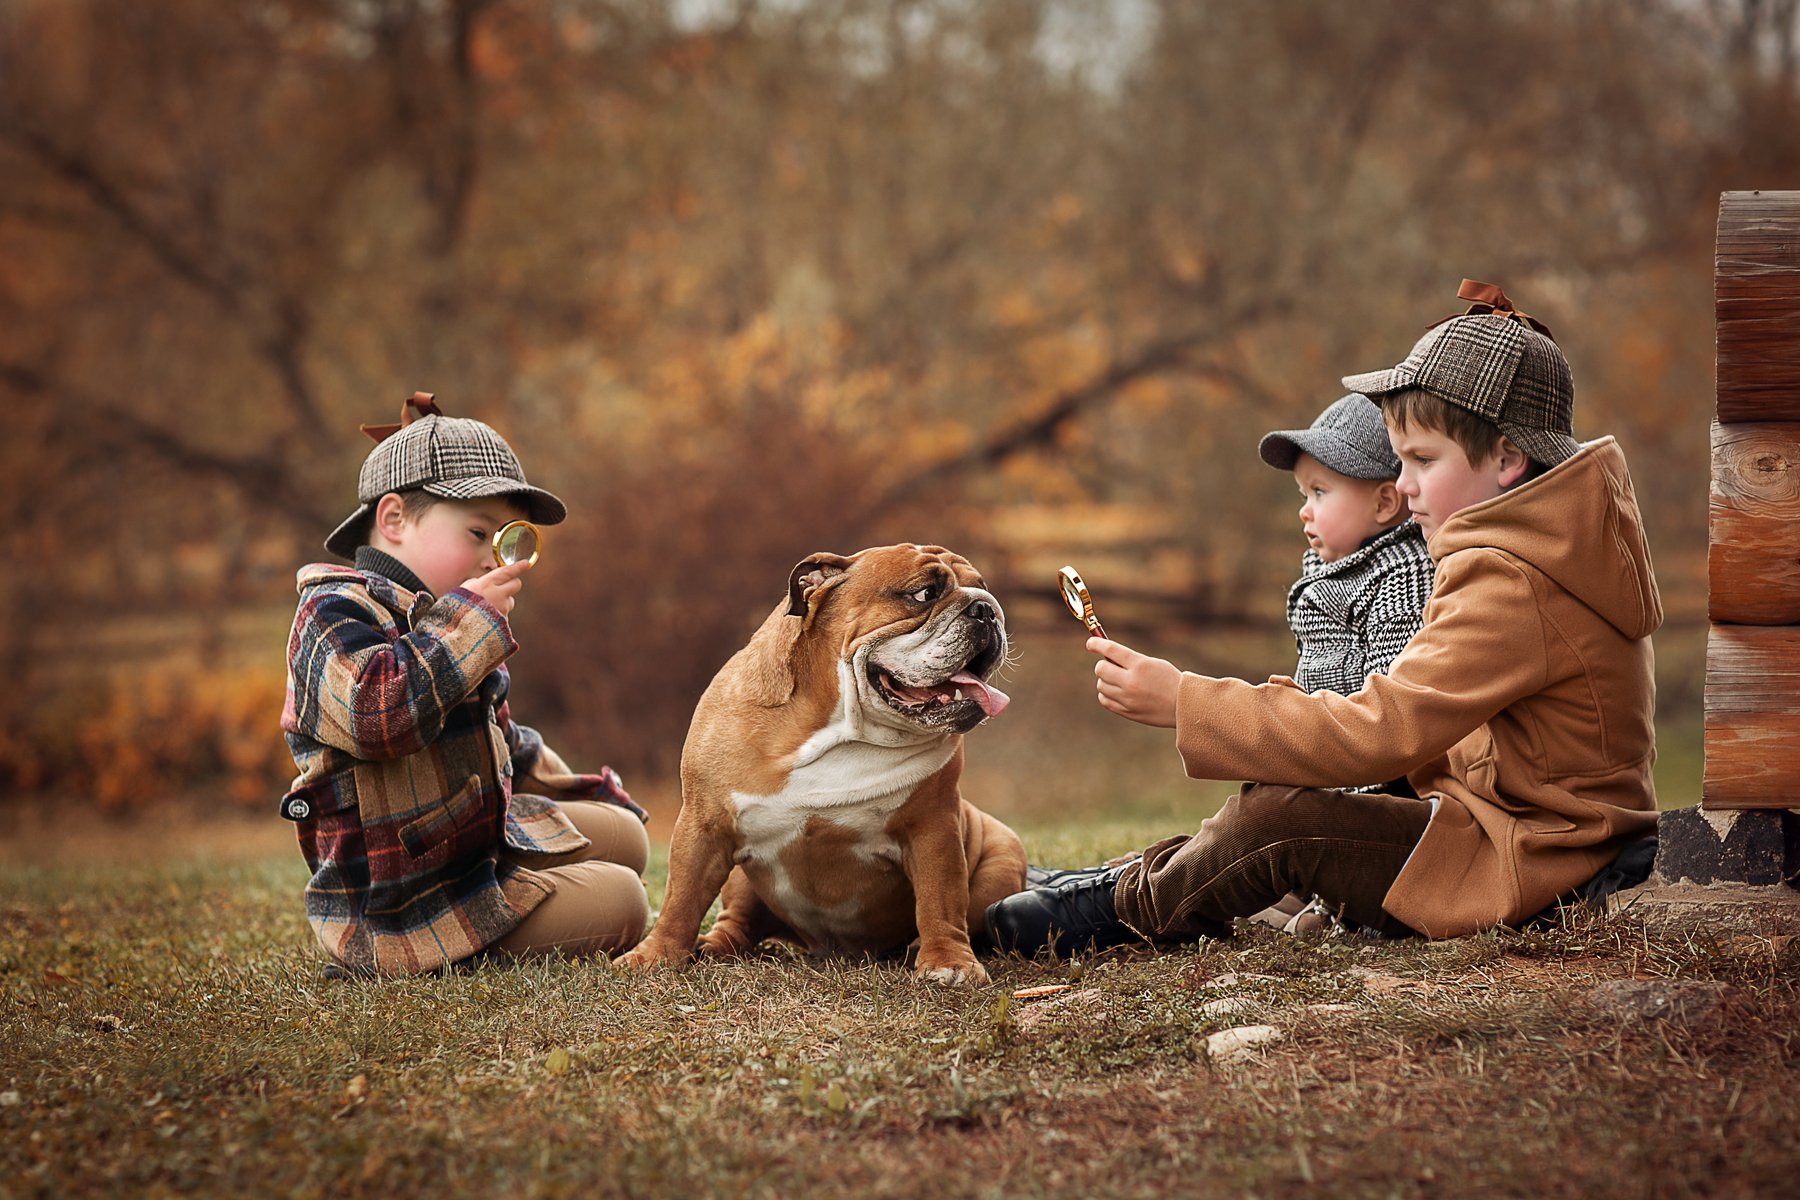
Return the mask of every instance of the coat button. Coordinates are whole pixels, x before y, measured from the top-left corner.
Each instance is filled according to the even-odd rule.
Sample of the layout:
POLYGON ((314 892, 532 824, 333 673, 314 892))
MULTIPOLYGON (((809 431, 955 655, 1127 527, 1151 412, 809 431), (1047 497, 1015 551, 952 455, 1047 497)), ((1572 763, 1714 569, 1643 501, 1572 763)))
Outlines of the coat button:
POLYGON ((303 798, 294 798, 288 802, 286 816, 291 820, 303 820, 310 816, 310 804, 303 798))

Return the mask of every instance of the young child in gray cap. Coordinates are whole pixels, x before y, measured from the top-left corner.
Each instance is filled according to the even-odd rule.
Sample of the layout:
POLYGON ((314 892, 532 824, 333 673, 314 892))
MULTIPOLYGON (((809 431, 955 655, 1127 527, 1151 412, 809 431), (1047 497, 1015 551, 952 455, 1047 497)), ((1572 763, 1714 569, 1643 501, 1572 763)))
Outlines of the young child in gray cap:
POLYGON ((1287 616, 1300 655, 1292 679, 1305 691, 1328 690, 1347 695, 1360 690, 1369 674, 1383 673, 1421 625, 1423 609, 1433 587, 1433 566, 1421 531, 1396 487, 1401 465, 1390 445, 1379 408, 1365 396, 1353 392, 1330 405, 1307 429, 1270 432, 1259 442, 1260 457, 1273 468, 1291 470, 1304 501, 1298 512, 1308 544, 1300 576, 1288 591, 1287 616))
MULTIPOLYGON (((1292 471, 1303 500, 1298 513, 1308 542, 1300 577, 1288 590, 1287 617, 1299 656, 1291 681, 1306 691, 1357 692, 1370 674, 1383 673, 1420 627, 1433 582, 1433 566, 1421 531, 1396 487, 1401 465, 1391 446, 1380 410, 1367 396, 1351 392, 1330 405, 1306 430, 1273 431, 1261 439, 1258 453, 1269 466, 1292 471)), ((1252 918, 1290 932, 1312 932, 1332 924, 1330 913, 1317 899, 1292 894, 1252 918)), ((1415 795, 1404 778, 1352 790, 1415 795)))

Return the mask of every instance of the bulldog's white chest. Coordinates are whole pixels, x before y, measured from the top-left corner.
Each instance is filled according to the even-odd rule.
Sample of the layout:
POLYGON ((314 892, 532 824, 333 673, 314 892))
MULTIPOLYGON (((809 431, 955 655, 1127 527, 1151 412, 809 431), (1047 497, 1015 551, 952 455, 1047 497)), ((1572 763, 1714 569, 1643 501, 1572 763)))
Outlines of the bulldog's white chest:
POLYGON ((736 861, 750 873, 766 903, 815 946, 851 950, 864 949, 866 907, 874 893, 892 893, 900 883, 901 846, 887 830, 891 819, 920 783, 944 768, 955 750, 953 739, 900 747, 841 740, 829 728, 814 736, 796 757, 798 763, 779 792, 771 795, 733 794, 739 839, 736 861))

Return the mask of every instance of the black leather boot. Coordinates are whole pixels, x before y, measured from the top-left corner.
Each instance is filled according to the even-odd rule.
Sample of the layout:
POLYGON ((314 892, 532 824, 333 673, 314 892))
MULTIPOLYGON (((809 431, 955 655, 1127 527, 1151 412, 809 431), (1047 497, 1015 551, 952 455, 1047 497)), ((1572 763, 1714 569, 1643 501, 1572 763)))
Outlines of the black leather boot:
POLYGON ((1145 940, 1118 919, 1112 897, 1123 867, 1106 867, 1055 872, 1059 879, 1051 886, 1030 888, 993 904, 985 912, 985 925, 997 949, 1031 957, 1046 948, 1058 956, 1145 940))
POLYGON ((1061 869, 1042 867, 1028 864, 1026 874, 1026 886, 1033 889, 1052 888, 1077 879, 1091 877, 1107 869, 1103 867, 1073 868, 1061 869))

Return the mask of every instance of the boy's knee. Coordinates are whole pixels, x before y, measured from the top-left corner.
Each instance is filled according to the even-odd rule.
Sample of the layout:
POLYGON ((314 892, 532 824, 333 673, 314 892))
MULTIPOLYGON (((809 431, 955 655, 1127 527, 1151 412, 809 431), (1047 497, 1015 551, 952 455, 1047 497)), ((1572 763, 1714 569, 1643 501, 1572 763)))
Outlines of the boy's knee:
POLYGON ((640 941, 648 926, 649 908, 646 890, 641 875, 641 870, 622 863, 594 863, 589 865, 600 870, 601 878, 596 888, 602 907, 608 918, 607 923, 617 932, 606 949, 617 952, 630 948, 640 941))
POLYGON ((556 891, 516 928, 496 943, 498 949, 517 956, 553 954, 572 957, 623 952, 641 940, 649 921, 649 907, 643 882, 637 873, 621 863, 589 861, 552 868, 542 872, 556 883, 556 891))
POLYGON ((1261 844, 1280 839, 1293 824, 1297 813, 1297 805, 1308 789, 1266 784, 1246 784, 1239 793, 1229 799, 1209 824, 1216 825, 1215 836, 1229 836, 1235 841, 1261 844))
POLYGON ((635 875, 641 877, 647 868, 650 851, 650 845, 646 825, 627 810, 620 810, 627 818, 626 833, 622 836, 620 854, 611 861, 628 868, 635 875))
POLYGON ((580 832, 590 840, 591 845, 579 860, 614 864, 625 867, 641 877, 648 864, 650 844, 644 823, 630 810, 610 804, 591 802, 563 804, 563 811, 580 832))

